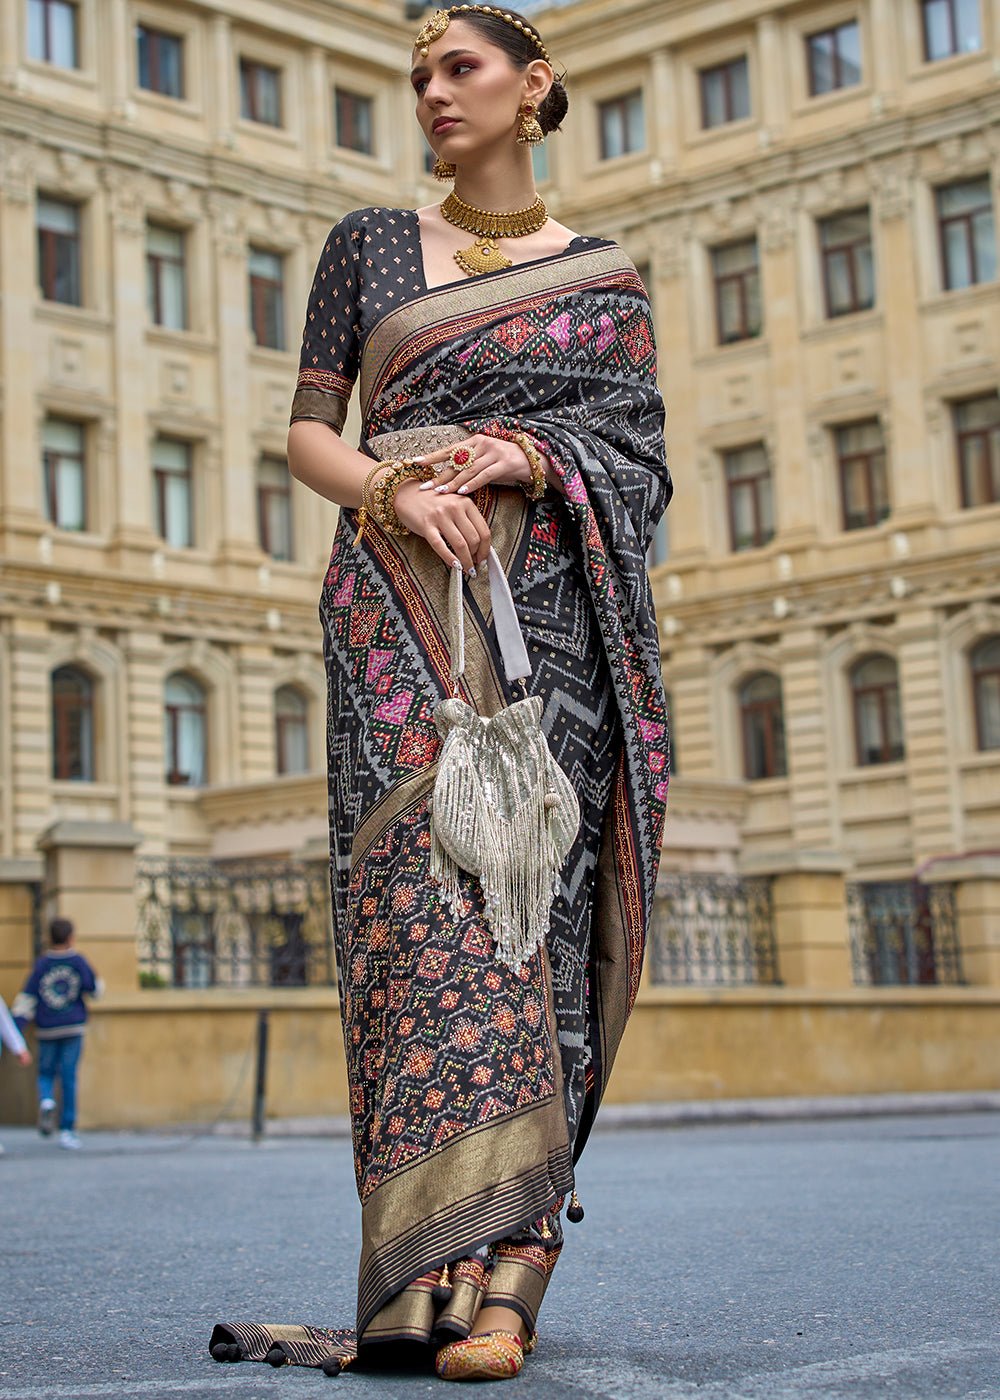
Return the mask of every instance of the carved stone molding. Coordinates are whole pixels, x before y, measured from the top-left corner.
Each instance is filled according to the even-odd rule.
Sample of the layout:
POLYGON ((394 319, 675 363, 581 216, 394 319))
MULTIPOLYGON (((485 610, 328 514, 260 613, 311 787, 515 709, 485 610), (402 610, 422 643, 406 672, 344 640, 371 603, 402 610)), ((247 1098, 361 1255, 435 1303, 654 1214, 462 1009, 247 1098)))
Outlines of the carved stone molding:
POLYGON ((787 189, 759 195, 754 199, 754 210, 757 221, 761 246, 767 251, 774 252, 782 250, 790 244, 795 235, 795 213, 798 203, 797 191, 787 189))
POLYGON ((144 236, 146 220, 146 193, 144 176, 132 170, 117 166, 106 166, 102 171, 102 180, 108 192, 113 226, 118 234, 131 237, 144 236))
POLYGON ((687 243, 686 230, 681 220, 669 220, 656 226, 654 238, 655 260, 655 272, 657 277, 664 280, 680 278, 685 272, 687 243))
POLYGON ((34 199, 37 152, 32 142, 4 138, 0 143, 0 189, 6 199, 14 203, 29 204, 34 199))
POLYGON ((869 163, 867 170, 869 184, 874 193, 877 217, 884 223, 909 216, 913 201, 912 178, 914 163, 913 152, 904 152, 869 163))
POLYGON ((228 258, 243 259, 247 254, 248 222, 248 204, 246 200, 213 190, 208 196, 206 203, 212 229, 212 234, 220 254, 228 258))

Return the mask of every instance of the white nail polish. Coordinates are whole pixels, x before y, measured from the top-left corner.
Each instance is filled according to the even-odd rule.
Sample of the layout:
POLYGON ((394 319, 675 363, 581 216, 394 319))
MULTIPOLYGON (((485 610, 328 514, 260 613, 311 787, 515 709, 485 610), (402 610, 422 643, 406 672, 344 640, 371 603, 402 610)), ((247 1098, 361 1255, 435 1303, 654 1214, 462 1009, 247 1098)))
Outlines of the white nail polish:
POLYGON ((452 568, 461 569, 461 562, 457 559, 453 559, 451 566, 452 568))
POLYGON ((435 487, 435 493, 440 494, 445 493, 448 489, 446 485, 440 485, 435 487))
POLYGON ((457 493, 463 495, 467 494, 469 489, 467 486, 463 485, 463 486, 459 488, 457 493))

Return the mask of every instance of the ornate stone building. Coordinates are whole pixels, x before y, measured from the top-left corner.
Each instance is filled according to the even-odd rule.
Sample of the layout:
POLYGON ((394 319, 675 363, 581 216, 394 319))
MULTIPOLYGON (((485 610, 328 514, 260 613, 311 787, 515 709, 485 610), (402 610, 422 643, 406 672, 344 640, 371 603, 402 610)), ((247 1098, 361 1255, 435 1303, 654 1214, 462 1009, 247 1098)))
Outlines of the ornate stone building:
MULTIPOLYGON (((995 207, 1000 133, 997 0, 809 0, 802 4, 584 0, 542 13, 548 46, 570 73, 571 119, 540 155, 541 188, 564 223, 619 238, 645 274, 656 310, 676 493, 653 563, 678 767, 667 863, 731 868, 736 859, 796 849, 838 851, 865 878, 903 878, 929 855, 995 846, 1000 832, 1000 451, 995 207)), ((432 199, 405 73, 412 27, 396 0, 265 3, 238 15, 215 4, 159 6, 146 0, 1 0, 0 352, 4 382, 0 431, 0 854, 25 857, 51 820, 131 821, 151 852, 292 851, 323 834, 323 687, 315 604, 334 516, 287 478, 281 460, 300 318, 316 253, 332 220, 358 204, 432 199)))

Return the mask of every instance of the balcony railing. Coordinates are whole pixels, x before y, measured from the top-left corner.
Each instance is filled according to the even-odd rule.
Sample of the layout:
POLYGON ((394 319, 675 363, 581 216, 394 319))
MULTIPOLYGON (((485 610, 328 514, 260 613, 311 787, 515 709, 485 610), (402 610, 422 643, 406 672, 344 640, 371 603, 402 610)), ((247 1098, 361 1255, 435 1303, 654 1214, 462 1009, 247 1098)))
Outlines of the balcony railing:
POLYGON ((773 918, 771 878, 707 874, 667 873, 659 877, 650 930, 649 951, 652 982, 663 984, 727 985, 774 984, 779 981, 773 918))
POLYGON ((336 981, 326 864, 269 860, 218 861, 196 858, 141 859, 137 864, 138 952, 141 985, 148 987, 285 987, 328 984, 336 981))
POLYGON ((847 902, 854 981, 861 985, 959 984, 962 980, 954 885, 948 884, 923 885, 916 880, 895 882, 847 883, 847 902))

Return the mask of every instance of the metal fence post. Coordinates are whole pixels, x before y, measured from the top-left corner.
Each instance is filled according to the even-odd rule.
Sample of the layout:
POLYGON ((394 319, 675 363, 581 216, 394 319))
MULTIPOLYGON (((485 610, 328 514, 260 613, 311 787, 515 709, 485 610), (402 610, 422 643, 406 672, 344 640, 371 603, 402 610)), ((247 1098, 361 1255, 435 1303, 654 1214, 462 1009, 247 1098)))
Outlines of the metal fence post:
POLYGON ((258 1015, 257 1036, 256 1077, 252 1121, 252 1140, 259 1143, 263 1135, 266 1110, 266 1079, 268 1048, 269 1014, 267 1010, 261 1010, 258 1015))

